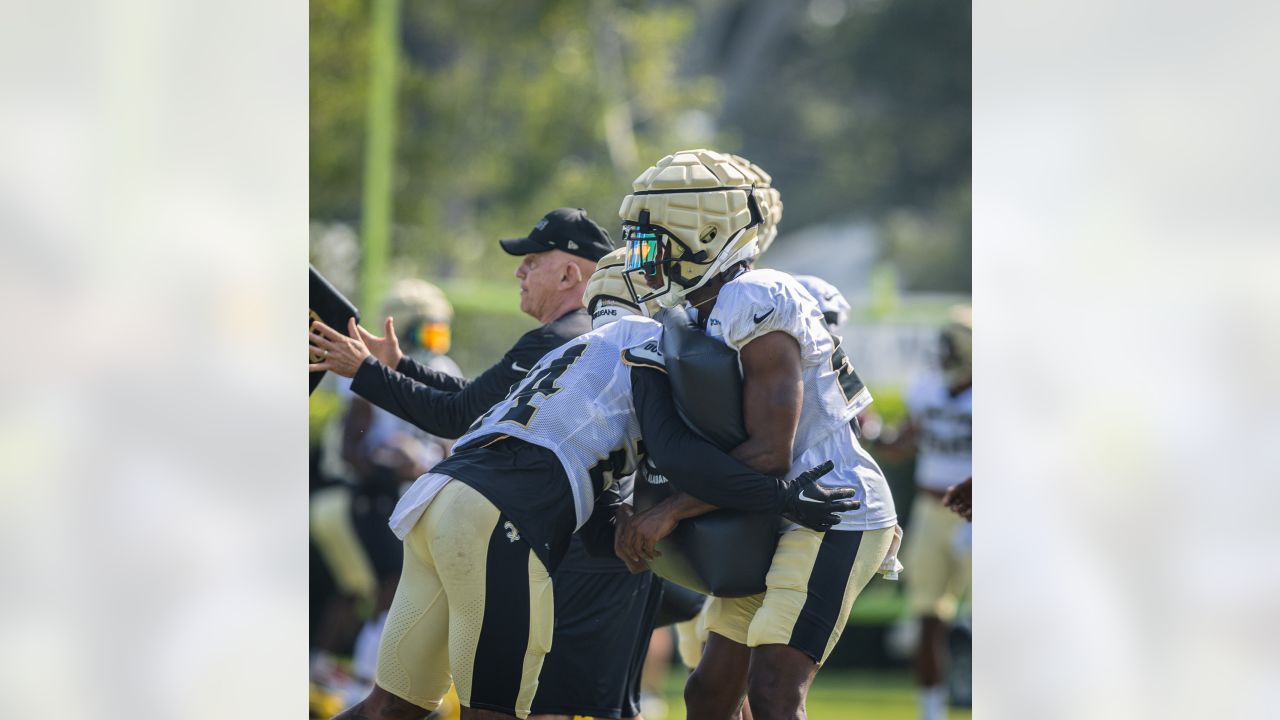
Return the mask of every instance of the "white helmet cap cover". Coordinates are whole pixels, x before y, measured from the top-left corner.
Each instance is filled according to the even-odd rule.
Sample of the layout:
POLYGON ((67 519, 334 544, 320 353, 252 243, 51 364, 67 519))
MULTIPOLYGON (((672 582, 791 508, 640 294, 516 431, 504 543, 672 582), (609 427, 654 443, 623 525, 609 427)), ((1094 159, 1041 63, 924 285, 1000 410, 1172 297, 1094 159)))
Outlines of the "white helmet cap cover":
POLYGON ((760 209, 762 222, 757 239, 757 256, 766 252, 777 236, 777 228, 782 216, 783 206, 779 192, 773 188, 771 176, 759 166, 744 157, 730 154, 730 156, 744 172, 754 189, 753 194, 760 209))
POLYGON ((754 257, 758 250, 757 238, 764 219, 751 182, 751 173, 729 155, 705 149, 680 151, 663 158, 633 181, 633 192, 624 199, 619 212, 623 225, 624 247, 628 250, 624 279, 637 303, 656 299, 664 306, 674 306, 721 271, 754 257))

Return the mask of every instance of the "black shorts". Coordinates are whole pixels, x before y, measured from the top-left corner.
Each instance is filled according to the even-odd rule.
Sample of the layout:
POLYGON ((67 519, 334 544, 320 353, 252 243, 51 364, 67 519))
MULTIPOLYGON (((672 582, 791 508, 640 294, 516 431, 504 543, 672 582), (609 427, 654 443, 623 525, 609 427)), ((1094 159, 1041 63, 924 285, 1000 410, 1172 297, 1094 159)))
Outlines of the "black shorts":
POLYGON ((532 708, 534 714, 584 715, 599 718, 621 718, 639 715, 640 677, 653 628, 654 615, 662 595, 662 581, 647 572, 635 576, 627 572, 575 572, 575 558, 582 549, 576 536, 568 554, 553 576, 555 625, 551 651, 545 658, 532 708))

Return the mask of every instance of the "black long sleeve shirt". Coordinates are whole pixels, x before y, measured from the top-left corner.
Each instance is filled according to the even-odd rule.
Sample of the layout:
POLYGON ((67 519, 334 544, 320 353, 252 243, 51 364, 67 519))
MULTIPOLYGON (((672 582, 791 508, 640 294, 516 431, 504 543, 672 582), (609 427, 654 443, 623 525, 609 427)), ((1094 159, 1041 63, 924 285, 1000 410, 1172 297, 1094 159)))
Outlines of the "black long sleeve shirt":
POLYGON ((585 309, 577 309, 522 336, 501 360, 471 382, 429 369, 406 357, 394 370, 369 357, 353 377, 352 390, 375 405, 436 436, 453 439, 462 436, 477 418, 506 396, 513 384, 523 378, 528 370, 548 352, 568 341, 591 330, 591 320, 585 309))

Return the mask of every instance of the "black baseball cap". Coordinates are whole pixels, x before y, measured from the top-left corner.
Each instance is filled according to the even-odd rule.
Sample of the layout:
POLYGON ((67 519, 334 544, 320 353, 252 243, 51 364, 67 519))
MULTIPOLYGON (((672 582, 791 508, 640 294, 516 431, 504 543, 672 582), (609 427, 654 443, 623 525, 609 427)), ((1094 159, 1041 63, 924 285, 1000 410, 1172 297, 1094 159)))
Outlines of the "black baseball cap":
POLYGON ((546 214, 534 227, 526 237, 500 240, 500 244, 507 253, 518 256, 536 252, 558 250, 593 261, 597 261, 614 249, 607 232, 587 216, 585 210, 578 208, 559 208, 546 214))

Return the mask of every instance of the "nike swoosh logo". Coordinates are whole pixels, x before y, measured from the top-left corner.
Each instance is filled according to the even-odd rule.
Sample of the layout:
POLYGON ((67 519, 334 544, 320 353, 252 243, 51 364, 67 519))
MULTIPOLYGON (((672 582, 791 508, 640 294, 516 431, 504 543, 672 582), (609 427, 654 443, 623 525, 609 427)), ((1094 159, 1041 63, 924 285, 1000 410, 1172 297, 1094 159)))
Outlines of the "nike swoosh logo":
POLYGON ((522 373, 527 373, 528 369, 520 367, 517 363, 513 362, 511 367, 514 371, 522 373))
POLYGON ((823 300, 826 302, 830 302, 832 300, 836 297, 836 293, 832 293, 832 294, 824 296, 823 300))
POLYGON ((757 316, 753 316, 754 322, 758 324, 767 318, 772 315, 776 308, 772 308, 764 314, 757 316))

